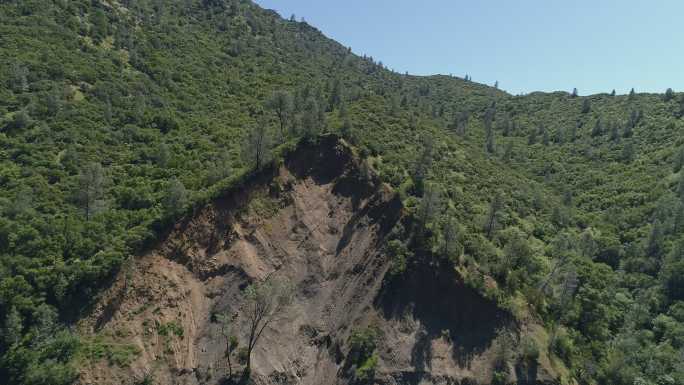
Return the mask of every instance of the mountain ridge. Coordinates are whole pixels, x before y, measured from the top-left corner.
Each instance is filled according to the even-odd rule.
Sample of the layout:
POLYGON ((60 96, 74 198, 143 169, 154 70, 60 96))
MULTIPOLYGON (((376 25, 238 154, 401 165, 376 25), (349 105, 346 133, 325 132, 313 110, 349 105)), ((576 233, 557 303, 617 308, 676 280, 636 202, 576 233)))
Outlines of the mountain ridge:
POLYGON ((682 346, 679 277, 682 267, 681 138, 682 94, 597 95, 577 97, 561 92, 513 96, 490 87, 447 76, 420 77, 393 73, 371 59, 358 57, 305 23, 287 21, 246 1, 184 1, 102 2, 29 0, 0 3, 0 204, 3 214, 0 220, 0 311, 3 321, 1 374, 12 384, 68 383, 74 376, 73 359, 95 351, 95 358, 127 356, 131 352, 109 351, 96 343, 81 340, 64 326, 79 318, 126 261, 142 251, 194 205, 200 206, 216 191, 255 167, 244 150, 262 126, 276 145, 332 131, 344 136, 403 200, 405 209, 417 222, 394 247, 403 258, 396 265, 430 263, 411 256, 427 255, 452 261, 464 280, 520 319, 535 313, 554 336, 546 347, 570 368, 565 381, 630 384, 651 378, 681 378, 681 364, 673 358, 682 346), (272 106, 273 95, 282 90, 292 99, 284 133, 272 106), (646 355, 655 358, 651 366, 644 365, 646 355))

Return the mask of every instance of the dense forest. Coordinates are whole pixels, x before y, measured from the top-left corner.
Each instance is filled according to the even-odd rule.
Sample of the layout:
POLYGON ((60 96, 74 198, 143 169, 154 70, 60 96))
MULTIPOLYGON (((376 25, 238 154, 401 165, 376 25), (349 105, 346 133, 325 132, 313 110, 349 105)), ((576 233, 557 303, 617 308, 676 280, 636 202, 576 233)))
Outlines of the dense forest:
POLYGON ((578 97, 577 91, 512 96, 498 89, 453 76, 422 77, 395 73, 372 57, 360 57, 294 16, 287 20, 246 0, 71 0, 0 0, 0 353, 0 382, 11 384, 72 384, 79 366, 88 360, 105 360, 124 366, 132 350, 79 336, 74 325, 127 261, 144 251, 170 224, 276 157, 281 149, 299 140, 316 141, 320 134, 335 133, 357 147, 384 181, 398 191, 415 225, 398 231, 386 247, 394 259, 393 275, 410 274, 416 264, 439 263, 521 320, 540 319, 550 334, 547 350, 568 366, 569 376, 581 384, 684 384, 684 135, 684 95, 668 90, 663 94, 609 93, 578 97))

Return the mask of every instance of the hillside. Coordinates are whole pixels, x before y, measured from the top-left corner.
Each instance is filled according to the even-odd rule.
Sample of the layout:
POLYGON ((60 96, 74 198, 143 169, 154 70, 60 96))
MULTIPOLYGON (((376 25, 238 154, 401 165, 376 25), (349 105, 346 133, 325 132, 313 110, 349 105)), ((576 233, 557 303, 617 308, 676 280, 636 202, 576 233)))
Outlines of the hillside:
MULTIPOLYGON (((317 143, 333 132, 355 147, 370 169, 401 201, 404 220, 391 237, 377 235, 371 253, 355 256, 376 261, 383 274, 371 274, 374 284, 393 289, 390 303, 431 307, 436 295, 420 295, 392 286, 398 280, 423 286, 425 268, 465 287, 447 297, 475 296, 515 320, 498 332, 514 334, 517 349, 500 349, 479 381, 521 381, 515 363, 554 364, 559 382, 587 384, 684 383, 681 349, 684 345, 683 263, 684 192, 682 122, 684 98, 675 93, 577 96, 562 92, 516 96, 466 80, 447 76, 420 77, 393 73, 371 58, 359 57, 304 22, 286 20, 247 1, 89 1, 30 0, 0 2, 0 316, 3 321, 0 376, 7 384, 67 384, 76 380, 97 382, 84 368, 111 368, 111 373, 130 373, 149 353, 110 329, 85 328, 128 274, 138 278, 151 256, 175 262, 159 250, 178 227, 198 220, 229 191, 246 187, 250 176, 288 158, 284 154, 303 143, 317 143)), ((439 349, 458 349, 450 342, 477 333, 467 328, 455 328, 452 336, 429 335, 439 349)), ((340 314, 338 339, 345 341, 354 325, 340 314)), ((421 383, 412 374, 422 371, 412 363, 401 383, 421 383)), ((145 297, 128 293, 122 300, 131 307, 145 297)), ((386 356, 380 356, 379 374, 388 375, 386 356)), ((392 347, 408 346, 387 337, 379 343, 392 347)), ((192 269, 194 261, 176 261, 179 269, 192 269)), ((280 358, 256 356, 255 365, 280 358)), ((314 240, 322 245, 339 241, 335 237, 314 240)), ((249 281, 259 282, 264 275, 249 273, 249 281)), ((162 311, 156 322, 171 322, 162 311)), ((471 317, 483 317, 474 306, 471 317)), ((379 290, 375 300, 390 294, 379 290)), ((273 336, 269 345, 282 346, 273 336)))
MULTIPOLYGON (((234 332, 249 330, 248 319, 237 316, 249 305, 240 290, 251 283, 272 279, 285 279, 297 288, 293 300, 264 332, 251 357, 251 379, 256 383, 343 384, 362 380, 359 361, 373 359, 373 378, 381 383, 489 381, 498 350, 507 342, 497 331, 502 328, 514 328, 511 316, 451 275, 423 266, 410 281, 391 279, 392 261, 383 246, 403 220, 401 201, 376 175, 364 173, 363 165, 348 146, 334 137, 325 137, 317 144, 300 144, 278 169, 267 168, 249 179, 243 186, 228 192, 188 220, 180 222, 154 249, 128 267, 84 325, 84 333, 106 344, 121 343, 140 349, 126 369, 103 361, 82 369, 82 383, 119 384, 151 375, 157 383, 213 383, 245 368, 245 361, 226 363, 223 317, 227 317, 234 332), (368 357, 359 357, 354 339, 362 334, 373 344, 368 357), (446 294, 439 304, 431 296, 446 294)), ((548 362, 534 369, 534 378, 545 382, 557 375, 548 362)), ((536 325, 525 327, 526 336, 541 327, 536 325)))

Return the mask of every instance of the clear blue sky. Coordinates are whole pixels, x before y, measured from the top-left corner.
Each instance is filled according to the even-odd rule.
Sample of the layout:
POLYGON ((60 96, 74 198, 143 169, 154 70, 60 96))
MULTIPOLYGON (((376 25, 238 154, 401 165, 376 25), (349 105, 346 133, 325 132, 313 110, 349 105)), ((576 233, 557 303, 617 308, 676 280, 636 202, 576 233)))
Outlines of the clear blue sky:
POLYGON ((286 18, 293 14, 318 28, 328 36, 353 49, 354 53, 372 56, 394 70, 418 75, 439 74, 470 75, 474 81, 491 84, 498 80, 501 88, 515 94, 536 91, 571 90, 576 86, 582 95, 612 91, 625 94, 633 87, 639 92, 664 92, 669 86, 676 91, 684 91, 684 1, 678 0, 437 0, 255 0, 262 7, 274 9, 286 18))

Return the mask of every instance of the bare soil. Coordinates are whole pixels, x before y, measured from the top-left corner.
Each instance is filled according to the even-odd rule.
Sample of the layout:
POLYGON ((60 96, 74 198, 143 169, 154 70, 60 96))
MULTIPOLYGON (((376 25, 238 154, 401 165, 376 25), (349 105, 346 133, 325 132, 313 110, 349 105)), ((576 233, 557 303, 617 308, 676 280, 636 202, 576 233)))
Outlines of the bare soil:
MULTIPOLYGON (((295 298, 282 315, 266 329, 252 355, 252 382, 258 384, 355 384, 353 368, 346 361, 349 335, 353 329, 372 326, 381 331, 377 349, 378 363, 374 382, 378 384, 445 384, 490 383, 497 349, 497 329, 515 326, 511 317, 473 290, 460 283, 452 271, 437 271, 427 267, 400 279, 386 279, 391 262, 384 250, 385 238, 404 213, 400 199, 367 168, 343 142, 329 136, 316 145, 301 145, 282 165, 257 174, 247 182, 175 225, 157 246, 125 268, 81 327, 85 334, 105 336, 116 343, 134 345, 139 351, 129 366, 119 367, 103 360, 83 364, 80 384, 134 384, 148 374, 155 384, 226 384, 225 343, 215 317, 226 312, 234 316, 234 331, 243 345, 247 339, 243 291, 249 284, 272 275, 285 277, 297 286, 295 298)), ((550 365, 536 369, 531 382, 551 382, 555 375, 550 365)), ((511 381, 517 381, 515 370, 511 369, 511 381)))

